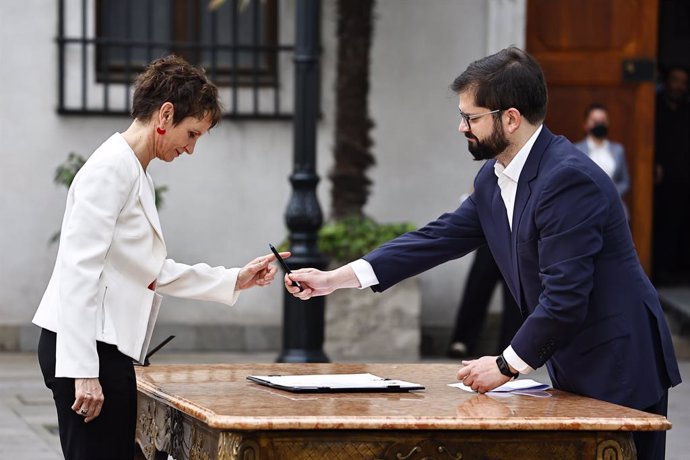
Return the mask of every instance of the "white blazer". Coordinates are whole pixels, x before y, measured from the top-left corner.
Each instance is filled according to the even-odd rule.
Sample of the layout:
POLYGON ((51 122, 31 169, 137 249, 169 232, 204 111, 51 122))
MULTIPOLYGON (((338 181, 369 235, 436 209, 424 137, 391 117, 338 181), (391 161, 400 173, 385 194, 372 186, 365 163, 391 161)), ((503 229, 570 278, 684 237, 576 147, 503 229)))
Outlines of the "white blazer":
POLYGON ((33 320, 36 325, 57 333, 55 377, 90 378, 100 375, 96 340, 115 345, 123 353, 135 359, 139 359, 154 298, 158 293, 193 299, 208 300, 233 305, 239 295, 234 291, 239 268, 211 267, 205 264, 185 265, 166 258, 167 253, 154 200, 153 183, 122 136, 117 132, 98 148, 79 171, 69 189, 56 262, 50 281, 33 320), (155 292, 148 288, 155 281, 155 292))

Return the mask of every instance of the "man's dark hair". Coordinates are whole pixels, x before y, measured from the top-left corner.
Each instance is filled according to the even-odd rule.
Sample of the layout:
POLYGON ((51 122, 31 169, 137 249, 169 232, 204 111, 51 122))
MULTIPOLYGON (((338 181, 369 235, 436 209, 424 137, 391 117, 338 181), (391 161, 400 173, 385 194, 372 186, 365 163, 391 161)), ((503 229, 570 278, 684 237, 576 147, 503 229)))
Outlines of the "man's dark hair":
POLYGON ((608 110, 606 106, 602 104, 597 102, 594 102, 587 106, 587 107, 584 112, 584 116, 583 119, 586 120, 592 111, 597 110, 602 110, 608 114, 608 110))
POLYGON ((474 91, 476 105, 487 108, 491 110, 515 108, 532 124, 537 124, 545 119, 548 100, 546 82, 541 68, 535 59, 526 52, 516 47, 509 47, 496 53, 473 62, 468 67, 451 85, 451 89, 456 93, 468 91, 474 91))

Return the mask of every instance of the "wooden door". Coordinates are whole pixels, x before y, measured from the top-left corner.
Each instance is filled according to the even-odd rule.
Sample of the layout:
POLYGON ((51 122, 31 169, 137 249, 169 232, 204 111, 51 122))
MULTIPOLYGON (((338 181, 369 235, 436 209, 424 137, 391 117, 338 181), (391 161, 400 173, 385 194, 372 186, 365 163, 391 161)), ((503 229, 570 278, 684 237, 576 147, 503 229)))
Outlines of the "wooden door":
POLYGON ((609 138, 624 145, 631 178, 631 187, 626 199, 630 213, 632 234, 643 267, 649 272, 651 256, 654 128, 655 111, 654 62, 657 51, 658 0, 527 0, 527 19, 526 48, 541 63, 549 89, 549 105, 546 124, 554 133, 566 135, 574 143, 585 136, 582 126, 584 109, 592 102, 599 102, 607 106, 610 118, 609 138))

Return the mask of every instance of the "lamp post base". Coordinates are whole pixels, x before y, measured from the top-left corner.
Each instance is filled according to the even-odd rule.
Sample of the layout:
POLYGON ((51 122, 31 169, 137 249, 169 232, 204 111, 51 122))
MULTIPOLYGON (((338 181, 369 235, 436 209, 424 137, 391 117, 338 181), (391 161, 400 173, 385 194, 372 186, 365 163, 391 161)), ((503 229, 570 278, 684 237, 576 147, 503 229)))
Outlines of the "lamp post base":
POLYGON ((330 361, 323 350, 324 336, 325 300, 322 296, 303 301, 295 297, 285 291, 284 294, 282 350, 276 361, 290 363, 324 363, 330 361))
POLYGON ((288 350, 283 350, 276 360, 279 363, 326 363, 330 361, 322 350, 286 349, 288 350))

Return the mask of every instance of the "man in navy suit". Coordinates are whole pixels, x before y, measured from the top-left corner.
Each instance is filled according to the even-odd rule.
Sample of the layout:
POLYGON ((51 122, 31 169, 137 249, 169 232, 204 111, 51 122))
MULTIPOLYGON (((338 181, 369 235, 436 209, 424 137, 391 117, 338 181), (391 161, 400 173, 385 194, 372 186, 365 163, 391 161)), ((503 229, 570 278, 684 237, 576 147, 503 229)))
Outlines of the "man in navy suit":
MULTIPOLYGON (((459 130, 466 137, 470 153, 478 160, 487 160, 475 178, 474 192, 460 207, 421 228, 392 240, 356 261, 327 273, 313 269, 298 270, 284 279, 287 290, 303 300, 347 287, 370 287, 377 292, 449 260, 461 257, 480 246, 488 245, 523 315, 524 322, 503 354, 463 362, 456 377, 478 392, 485 392, 546 364, 555 388, 659 414, 666 415, 668 388, 681 382, 668 328, 655 291, 639 263, 618 191, 604 171, 566 139, 551 133, 543 124, 547 106, 547 88, 539 63, 523 50, 512 47, 472 63, 450 86, 458 95, 461 118, 459 130), (301 281, 304 291, 292 286, 292 281, 301 281)), ((640 432, 634 435, 638 458, 664 458, 665 432, 640 432)))

